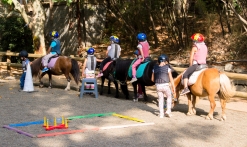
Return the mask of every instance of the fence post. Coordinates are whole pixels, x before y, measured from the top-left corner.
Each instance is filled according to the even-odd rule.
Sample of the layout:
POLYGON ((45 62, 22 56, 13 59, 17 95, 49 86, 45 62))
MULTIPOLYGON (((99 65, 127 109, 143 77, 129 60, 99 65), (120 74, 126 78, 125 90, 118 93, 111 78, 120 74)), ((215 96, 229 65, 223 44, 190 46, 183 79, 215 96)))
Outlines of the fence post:
MULTIPOLYGON (((7 55, 7 70, 8 76, 12 76, 11 67, 10 66, 11 60, 11 56, 7 55)), ((10 53, 10 50, 7 50, 7 53, 10 53)))

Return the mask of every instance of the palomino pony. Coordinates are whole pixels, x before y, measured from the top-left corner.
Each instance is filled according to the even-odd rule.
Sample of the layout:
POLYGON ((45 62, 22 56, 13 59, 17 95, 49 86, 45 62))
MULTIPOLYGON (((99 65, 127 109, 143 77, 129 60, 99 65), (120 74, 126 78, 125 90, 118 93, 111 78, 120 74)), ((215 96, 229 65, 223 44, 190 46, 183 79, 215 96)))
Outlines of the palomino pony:
POLYGON ((39 58, 33 61, 31 65, 32 73, 33 76, 39 76, 40 87, 43 87, 43 83, 41 80, 44 75, 47 74, 49 75, 49 88, 52 88, 52 75, 60 75, 64 74, 67 80, 67 88, 66 86, 65 90, 70 90, 70 82, 71 78, 70 77, 70 72, 73 77, 77 85, 80 79, 80 73, 79 66, 76 60, 70 58, 65 56, 59 56, 54 65, 51 69, 46 72, 40 74, 40 70, 43 68, 42 63, 42 57, 39 58))
MULTIPOLYGON (((229 78, 223 73, 219 71, 215 68, 208 68, 201 72, 198 77, 196 81, 193 85, 189 86, 189 88, 191 92, 187 94, 186 95, 188 99, 188 111, 187 115, 191 115, 196 114, 195 103, 196 105, 196 97, 204 97, 208 96, 208 100, 210 101, 210 110, 206 118, 212 120, 213 118, 213 113, 216 105, 215 100, 215 95, 218 94, 220 101, 222 109, 221 121, 222 120, 226 120, 226 116, 225 112, 226 102, 229 99, 233 96, 235 92, 235 88, 234 87, 231 83, 229 78)), ((178 99, 179 96, 179 92, 182 88, 183 90, 183 85, 181 83, 182 74, 180 74, 174 81, 176 89, 176 93, 178 99)))

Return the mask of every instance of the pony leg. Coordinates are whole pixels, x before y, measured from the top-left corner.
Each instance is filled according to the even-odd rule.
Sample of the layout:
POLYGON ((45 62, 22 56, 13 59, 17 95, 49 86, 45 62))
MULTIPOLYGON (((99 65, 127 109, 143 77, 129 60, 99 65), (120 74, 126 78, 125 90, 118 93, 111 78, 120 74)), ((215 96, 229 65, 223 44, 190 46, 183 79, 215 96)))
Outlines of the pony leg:
POLYGON ((226 107, 226 100, 221 98, 220 99, 222 110, 221 121, 227 120, 226 119, 225 109, 226 107))
MULTIPOLYGON (((117 81, 114 81, 116 91, 115 98, 119 98, 119 89, 117 81)), ((109 80, 109 82, 110 82, 110 81, 109 80)))
POLYGON ((100 95, 104 94, 103 93, 103 90, 105 78, 103 75, 101 78, 101 86, 100 95))
POLYGON ((206 117, 207 120, 212 120, 213 118, 213 113, 216 106, 215 100, 214 99, 214 95, 209 95, 208 97, 210 102, 210 106, 211 108, 207 116, 206 117))
POLYGON ((51 73, 47 74, 49 75, 49 87, 47 88, 52 88, 52 77, 51 73))
POLYGON ((192 103, 191 94, 186 94, 188 101, 188 110, 187 114, 188 116, 193 115, 192 107, 192 103))
POLYGON ((65 76, 67 80, 68 84, 67 82, 67 87, 64 89, 67 91, 71 90, 70 89, 70 82, 71 80, 69 74, 65 74, 65 76))
POLYGON ((41 80, 46 73, 45 71, 44 74, 43 72, 40 76, 39 74, 39 83, 40 83, 39 87, 42 88, 43 88, 44 84, 43 84, 42 80, 41 80))
POLYGON ((134 91, 134 96, 133 101, 135 101, 133 102, 138 101, 137 94, 137 82, 134 82, 132 83, 134 91))
POLYGON ((146 93, 146 90, 144 85, 141 85, 142 91, 144 97, 144 101, 148 101, 148 97, 146 93))
POLYGON ((108 80, 108 94, 111 94, 110 86, 111 84, 111 80, 108 80))
POLYGON ((195 116, 196 112, 195 106, 197 98, 195 95, 194 95, 192 95, 193 100, 192 101, 192 114, 194 114, 195 116))

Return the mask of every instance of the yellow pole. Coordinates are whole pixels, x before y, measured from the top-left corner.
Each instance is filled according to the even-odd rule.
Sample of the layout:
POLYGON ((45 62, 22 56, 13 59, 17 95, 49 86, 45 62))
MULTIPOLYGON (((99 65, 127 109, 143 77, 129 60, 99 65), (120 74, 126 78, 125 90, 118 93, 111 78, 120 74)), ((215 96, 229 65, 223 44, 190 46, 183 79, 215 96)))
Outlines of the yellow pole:
POLYGON ((63 126, 64 124, 64 116, 62 116, 62 121, 61 122, 63 126))
POLYGON ((54 117, 54 126, 57 126, 56 117, 54 117))
POLYGON ((66 118, 65 123, 65 128, 68 128, 68 120, 66 118))
POLYGON ((47 124, 46 123, 47 119, 46 121, 46 116, 44 116, 44 125, 42 126, 46 126, 47 124))
POLYGON ((47 119, 46 124, 46 129, 49 129, 49 119, 47 119))

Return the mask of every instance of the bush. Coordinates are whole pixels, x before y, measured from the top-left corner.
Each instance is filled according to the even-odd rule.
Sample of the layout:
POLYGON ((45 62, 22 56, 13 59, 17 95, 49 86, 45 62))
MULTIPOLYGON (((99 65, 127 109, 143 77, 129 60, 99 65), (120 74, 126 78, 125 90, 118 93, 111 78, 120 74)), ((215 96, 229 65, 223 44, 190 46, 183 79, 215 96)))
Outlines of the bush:
POLYGON ((33 52, 33 47, 32 34, 31 30, 27 27, 24 27, 25 25, 23 18, 15 16, 11 16, 7 18, 5 18, 1 17, 0 20, 1 24, 0 25, 0 43, 1 41, 0 47, 0 51, 5 51, 9 50, 13 52, 19 52, 24 49, 28 51, 26 52, 33 52))

